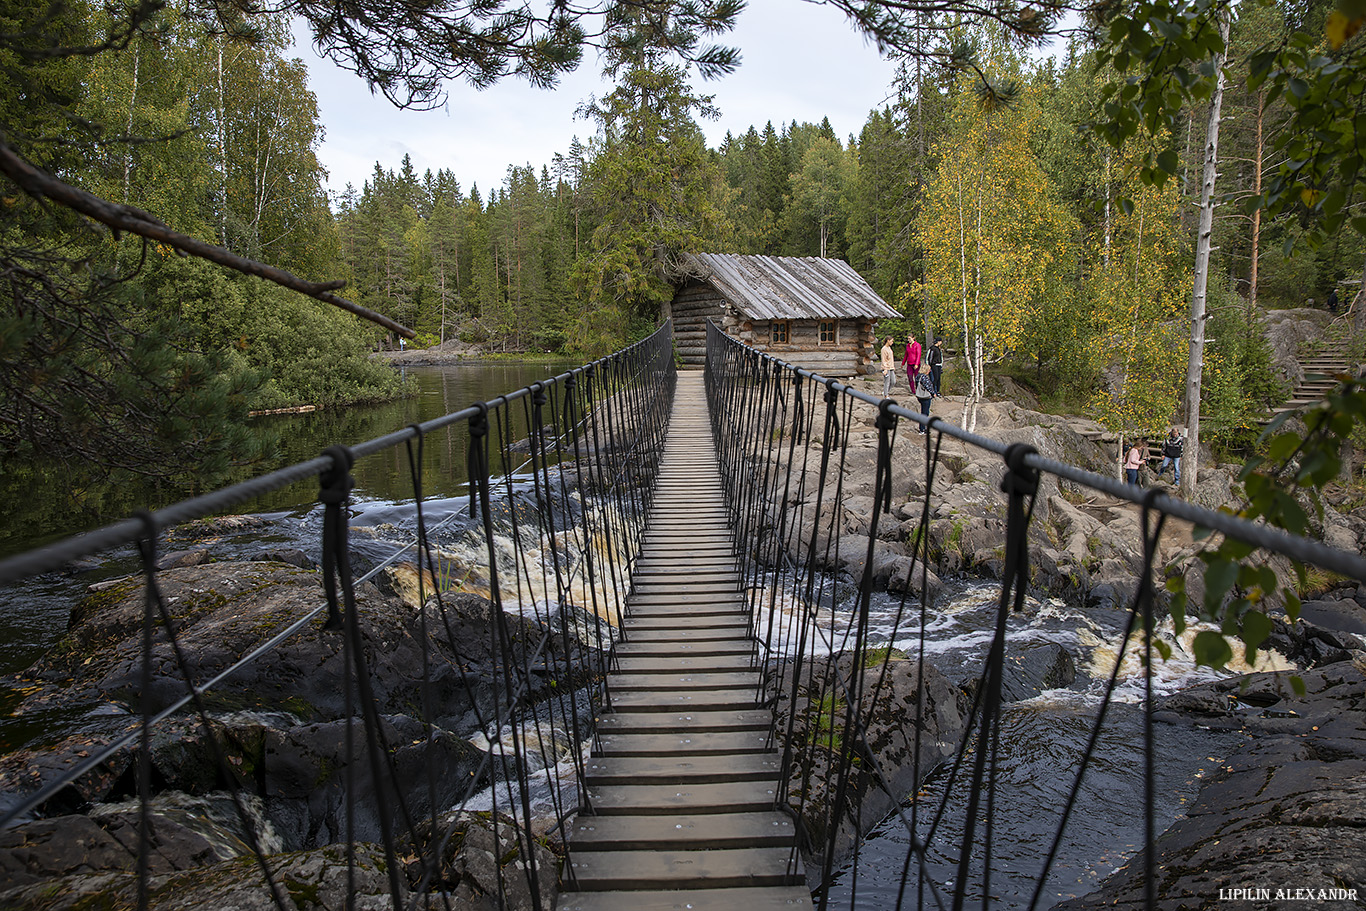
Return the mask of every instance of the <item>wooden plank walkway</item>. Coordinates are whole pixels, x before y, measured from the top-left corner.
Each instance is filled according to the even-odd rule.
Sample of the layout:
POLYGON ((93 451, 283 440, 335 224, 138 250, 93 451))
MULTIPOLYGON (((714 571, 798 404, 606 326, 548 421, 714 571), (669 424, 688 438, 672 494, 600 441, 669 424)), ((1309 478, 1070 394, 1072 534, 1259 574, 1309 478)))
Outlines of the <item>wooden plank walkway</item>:
POLYGON ((571 827, 558 911, 661 911, 667 909, 758 911, 811 908, 791 817, 774 810, 781 760, 769 739, 772 712, 759 707, 755 643, 750 635, 707 415, 702 372, 681 372, 655 499, 627 605, 624 640, 617 646, 618 668, 608 677, 609 704, 599 721, 599 746, 587 763, 589 809, 579 815, 571 827))

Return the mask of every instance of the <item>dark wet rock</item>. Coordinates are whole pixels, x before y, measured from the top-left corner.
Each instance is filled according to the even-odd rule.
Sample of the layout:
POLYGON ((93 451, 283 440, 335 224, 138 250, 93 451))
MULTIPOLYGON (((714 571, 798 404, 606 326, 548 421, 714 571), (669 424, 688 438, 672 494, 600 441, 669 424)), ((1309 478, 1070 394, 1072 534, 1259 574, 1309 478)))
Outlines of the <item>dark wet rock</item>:
MULTIPOLYGON (((192 678, 203 682, 232 665, 272 635, 319 607, 324 602, 320 575, 275 563, 220 563, 163 572, 158 579, 192 678)), ((83 600, 73 611, 67 635, 20 679, 37 688, 30 701, 77 703, 113 702, 159 710, 185 695, 185 685, 170 644, 160 634, 153 648, 153 686, 142 692, 140 652, 143 590, 141 581, 133 577, 83 600)), ((343 716, 342 634, 322 629, 323 612, 287 641, 225 679, 206 698, 211 710, 282 709, 310 721, 343 716)), ((479 681, 492 677, 492 618, 487 601, 465 594, 445 597, 445 615, 428 617, 431 704, 440 708, 433 722, 449 730, 465 730, 476 705, 493 697, 479 681)), ((421 705, 423 645, 417 612, 368 585, 357 590, 357 608, 366 661, 380 712, 407 715, 421 705)), ((531 668, 531 700, 550 694, 552 673, 545 660, 559 660, 560 639, 553 637, 540 664, 531 668)), ((537 642, 543 634, 537 622, 509 617, 513 642, 537 642)))
MULTIPOLYGON (((172 716, 153 733, 153 773, 158 786, 199 794, 234 783, 263 798, 290 846, 310 848, 340 834, 344 771, 354 767, 359 829, 366 836, 377 834, 379 797, 367 754, 346 752, 342 633, 323 630, 321 613, 291 638, 224 679, 203 697, 213 737, 195 715, 172 716)), ((426 776, 418 773, 430 761, 441 774, 436 799, 449 807, 474 777, 485 756, 465 740, 490 715, 503 682, 494 653, 493 617, 488 602, 466 594, 446 597, 444 614, 433 605, 428 610, 425 685, 422 622, 417 612, 370 586, 360 586, 356 604, 365 661, 387 751, 379 779, 397 782, 409 806, 427 806, 426 776), (417 721, 425 705, 432 707, 431 732, 417 721)), ((88 597, 73 611, 69 633, 17 681, 28 693, 16 712, 67 712, 79 722, 63 728, 55 742, 36 744, 0 758, 0 789, 12 796, 32 792, 135 723, 142 710, 158 711, 183 698, 187 688, 175 653, 164 634, 158 634, 152 653, 152 685, 141 686, 142 581, 132 578, 88 597)), ((220 563, 165 571, 159 581, 191 679, 198 683, 220 674, 273 635, 317 608, 324 601, 318 574, 275 563, 220 563)), ((572 665, 566 662, 562 637, 551 636, 537 653, 545 633, 538 622, 510 616, 504 619, 514 647, 540 656, 525 671, 526 698, 531 702, 573 691, 584 678, 577 647, 572 665)), ((131 745, 120 750, 43 807, 45 814, 85 810, 90 803, 120 799, 134 793, 131 745)), ((357 730, 355 744, 365 743, 365 732, 357 730)))
POLYGON ((91 818, 83 815, 67 815, 0 830, 0 880, 14 887, 70 875, 107 871, 132 872, 136 866, 136 855, 91 818))
POLYGON ((298 548, 282 548, 273 550, 259 552, 250 559, 256 562, 278 562, 308 570, 316 569, 317 565, 314 560, 298 548))
MULTIPOLYGON (((1005 702, 1015 702, 1035 697, 1046 690, 1067 688, 1076 677, 1075 660, 1067 649, 1057 643, 1026 641, 1007 641, 1002 681, 1002 697, 1005 702)), ((970 666, 951 668, 946 671, 947 677, 972 697, 980 683, 980 663, 970 666)))
POLYGON ((1086 606, 1091 609, 1120 610, 1129 608, 1132 604, 1136 583, 1132 578, 1129 579, 1105 580, 1094 582, 1086 595, 1086 606))
MULTIPOLYGON (((394 908, 389 871, 392 865, 376 845, 358 844, 355 849, 353 873, 348 871, 348 853, 343 845, 269 857, 270 871, 281 901, 276 901, 255 858, 241 857, 184 871, 155 873, 150 879, 150 905, 160 911, 199 911, 213 909, 240 911, 276 911, 280 906, 307 911, 353 907, 359 911, 390 911, 394 908)), ((83 911, 95 908, 136 908, 138 889, 136 876, 120 873, 77 874, 0 892, 0 905, 26 911, 83 911)), ((400 902, 408 897, 408 886, 400 876, 397 882, 400 902)), ((476 908, 481 906, 453 904, 454 908, 476 908)))
MULTIPOLYGON (((1295 696, 1285 675, 1254 674, 1197 687, 1162 701, 1159 717, 1176 724, 1193 723, 1244 731, 1252 736, 1202 788, 1193 806, 1158 840, 1158 909, 1218 907, 1248 911, 1275 907, 1362 908, 1366 863, 1361 834, 1366 828, 1366 676, 1353 662, 1343 662, 1304 672, 1306 696, 1295 696), (1302 902, 1278 889, 1315 889, 1311 902, 1302 902), (1268 890, 1232 898, 1222 889, 1268 890), (1353 898, 1323 892, 1332 889, 1357 891, 1353 898)), ((1066 911, 1099 908, 1143 908, 1141 858, 1114 873, 1095 893, 1055 906, 1066 911)))
POLYGON ((1302 602, 1300 613, 1301 619, 1308 621, 1319 627, 1366 637, 1366 608, 1357 603, 1355 599, 1341 600, 1313 600, 1302 602))
MULTIPOLYGON (((835 811, 839 740, 831 735, 832 719, 837 728, 843 717, 846 690, 835 684, 829 659, 818 660, 812 671, 813 688, 798 691, 793 744, 799 758, 788 785, 792 806, 804 806, 801 818, 808 870, 820 870, 819 855, 833 840, 837 862, 851 851, 857 840, 908 797, 940 762, 953 755, 966 723, 968 697, 930 664, 924 665, 922 706, 919 663, 876 649, 863 656, 859 669, 864 689, 858 712, 867 724, 867 742, 857 753, 862 758, 853 771, 846 806, 837 820, 835 811), (915 718, 920 717, 918 764, 915 718), (885 657, 887 671, 878 687, 885 657)), ((786 719, 793 704, 787 692, 780 694, 776 708, 780 719, 786 719)), ((854 656, 844 656, 833 666, 847 679, 855 665, 854 656)))
POLYGON ((208 562, 212 559, 208 547, 199 547, 186 550, 168 553, 160 558, 157 562, 157 569, 166 570, 175 568, 197 566, 208 562))
POLYGON ((196 539, 211 538, 246 530, 254 530, 266 527, 267 521, 264 517, 255 515, 230 515, 200 519, 179 525, 169 531, 168 535, 174 539, 196 539))
POLYGON ((1272 616, 1272 632, 1262 647, 1277 652, 1301 666, 1316 667, 1351 660, 1355 653, 1366 652, 1366 637, 1321 626, 1302 618, 1300 622, 1290 624, 1280 617, 1272 616))
MULTIPOLYGON (((549 845, 560 846, 551 838, 519 840, 512 819, 464 811, 446 815, 435 828, 424 824, 416 834, 412 853, 423 858, 431 858, 440 850, 439 861, 432 876, 433 888, 455 898, 455 908, 473 911, 531 911, 535 908, 550 909, 556 906, 561 859, 549 845), (530 864, 525 853, 530 848, 530 864)), ((413 884, 418 884, 427 872, 420 861, 410 861, 407 868, 407 880, 413 884)))
POLYGON ((282 729, 264 728, 259 755, 248 757, 260 763, 253 773, 267 801, 270 816, 291 847, 309 847, 345 840, 347 805, 351 804, 357 840, 375 841, 381 837, 381 814, 401 803, 415 819, 460 802, 469 786, 488 783, 485 754, 465 740, 437 730, 426 736, 418 722, 402 717, 382 718, 382 735, 389 748, 378 769, 371 766, 363 729, 354 731, 352 751, 346 752, 346 722, 339 721, 282 729), (355 792, 349 796, 347 790, 348 767, 355 792))
MULTIPOLYGON (((140 850, 141 816, 136 802, 101 806, 89 815, 64 815, 16 825, 0 832, 0 881, 16 886, 73 876, 106 873, 135 874, 140 850)), ((154 798, 150 805, 148 865, 152 875, 188 870, 250 853, 248 827, 257 835, 257 843, 268 851, 278 845, 265 829, 259 801, 244 796, 239 808, 225 792, 200 797, 171 793, 154 798)))

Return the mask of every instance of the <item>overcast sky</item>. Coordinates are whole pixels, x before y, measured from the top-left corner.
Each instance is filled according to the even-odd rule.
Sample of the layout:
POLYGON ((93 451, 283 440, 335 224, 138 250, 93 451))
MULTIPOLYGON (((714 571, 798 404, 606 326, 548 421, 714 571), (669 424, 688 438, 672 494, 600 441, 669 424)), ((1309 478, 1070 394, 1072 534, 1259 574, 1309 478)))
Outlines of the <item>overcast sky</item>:
MULTIPOLYGON (((340 192, 349 181, 359 190, 377 162, 387 169, 398 169, 404 154, 410 154, 417 172, 450 168, 466 191, 476 182, 485 201, 493 187, 501 185, 508 166, 549 165, 555 152, 565 153, 574 135, 585 141, 595 133, 595 124, 573 116, 581 102, 610 90, 600 79, 596 56, 590 53, 577 72, 567 75, 555 91, 536 90, 514 79, 480 92, 463 83, 450 83, 446 108, 427 112, 398 111, 355 76, 316 56, 302 35, 294 50, 306 61, 326 135, 318 154, 329 175, 328 188, 340 192)), ((839 11, 797 0, 750 0, 733 33, 722 41, 740 47, 743 61, 735 73, 706 83, 694 78, 694 90, 714 96, 722 118, 701 124, 713 148, 730 132, 738 135, 753 125, 761 130, 766 122, 818 122, 827 115, 840 140, 859 133, 870 110, 889 101, 895 68, 855 32, 839 11)))

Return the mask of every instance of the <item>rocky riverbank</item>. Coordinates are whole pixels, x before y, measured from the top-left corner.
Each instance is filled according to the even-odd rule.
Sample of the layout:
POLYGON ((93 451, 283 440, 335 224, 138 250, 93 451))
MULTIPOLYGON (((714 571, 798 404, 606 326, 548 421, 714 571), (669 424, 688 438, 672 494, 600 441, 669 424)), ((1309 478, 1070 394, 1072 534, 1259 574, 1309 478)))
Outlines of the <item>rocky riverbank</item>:
MULTIPOLYGON (((1362 748, 1366 740, 1366 708, 1361 699, 1360 672, 1366 664, 1366 585, 1339 583, 1304 604, 1300 624, 1281 627, 1265 648, 1276 651, 1275 665, 1302 669, 1310 695, 1268 708, 1268 688, 1289 689, 1289 673, 1235 677, 1165 700, 1162 715, 1173 724, 1211 724, 1213 714, 1259 737, 1230 761, 1227 773, 1203 786, 1196 809, 1164 838, 1163 908, 1214 907, 1221 890, 1273 882, 1358 889, 1356 907, 1366 906, 1366 875, 1349 844, 1359 843, 1364 817, 1350 803, 1366 795, 1362 748), (1265 788, 1284 788, 1285 799, 1267 799, 1265 788)), ((1053 596, 1086 611, 1117 612, 1130 604, 1143 563, 1138 508, 1044 476, 1030 529, 1031 583, 1036 594, 1053 596)), ((998 579, 1003 569, 1004 498, 998 491, 1004 467, 995 455, 945 439, 929 502, 930 588, 938 591, 941 577, 959 574, 998 579)), ((855 412, 843 465, 843 500, 801 520, 785 543, 789 558, 814 537, 824 569, 856 579, 862 571, 873 526, 873 481, 878 441, 871 407, 855 412), (831 544, 832 528, 839 528, 838 544, 831 544)), ((1100 428, 1082 420, 1044 415, 1010 403, 986 403, 979 412, 978 433, 1001 441, 1029 443, 1045 457, 1113 476, 1115 455, 1094 441, 1100 428)), ((925 450, 898 440, 890 512, 878 517, 874 586, 894 592, 919 579, 922 569, 911 557, 910 543, 924 511, 925 450)), ((1333 546, 1356 551, 1366 546, 1366 508, 1348 503, 1336 510, 1330 502, 1316 531, 1333 546)), ((1231 469, 1217 466, 1207 453, 1197 501, 1208 508, 1236 506, 1231 469)), ((1096 896, 1067 907, 1126 906, 1142 898, 1132 871, 1118 875, 1096 896)), ((1158 540, 1157 573, 1197 550, 1188 530, 1172 526, 1158 540)), ((875 788, 860 787, 864 818, 844 820, 835 838, 846 848, 861 824, 891 806, 875 788)), ((960 704, 934 699, 926 741, 961 731, 960 704)), ((1035 694, 1057 669, 1046 667, 1055 654, 1018 655, 1012 665, 1035 663, 1020 699, 1035 694)), ((960 401, 939 399, 934 410, 955 421, 960 401)), ((770 464, 784 464, 786 441, 777 439, 769 453, 770 464)), ((961 669, 942 668, 960 688, 974 683, 961 669)), ((1144 471, 1144 484, 1163 483, 1144 471)), ((814 444, 807 465, 819 464, 814 444)), ((1190 591, 1198 591, 1199 578, 1189 578, 1190 591)), ((772 553, 758 541, 755 554, 772 553)))
MULTIPOLYGON (((181 714, 159 729, 152 742, 156 850, 151 866, 158 907, 273 907, 251 860, 253 838, 277 861, 287 900, 304 909, 334 899, 343 873, 347 767, 357 771, 355 832, 363 839, 378 840, 381 798, 402 796, 420 819, 458 802, 466 784, 486 785, 491 761, 478 720, 489 715, 499 676, 487 601, 473 594, 449 599, 448 622, 425 631, 400 579, 386 589, 361 585, 358 604, 384 739, 391 749, 393 795, 375 790, 364 745, 347 743, 340 634, 323 631, 317 617, 286 645, 222 682, 205 702, 210 722, 181 714), (231 779, 248 795, 235 807, 214 750, 222 752, 231 779), (420 683, 424 646, 434 670, 427 690, 420 683), (424 698, 441 709, 423 723, 424 698), (429 791, 428 767, 442 786, 429 791)), ((1164 891, 1175 907, 1214 906, 1219 889, 1256 881, 1253 862, 1277 847, 1275 874, 1298 885, 1296 868, 1325 888, 1360 887, 1362 876, 1350 861, 1350 838, 1363 830, 1362 661, 1366 659, 1366 589, 1342 584, 1304 605, 1305 624, 1281 630, 1269 645, 1305 671, 1310 696, 1272 705, 1265 693, 1285 679, 1256 676, 1242 693, 1238 677, 1167 700, 1162 716, 1172 724, 1235 724, 1257 738, 1202 790, 1199 805, 1163 841, 1164 891), (1288 797, 1269 803, 1268 782, 1288 797)), ((176 654, 164 639, 155 644, 151 687, 141 686, 142 581, 136 578, 98 585, 77 608, 62 642, 11 685, 23 689, 19 712, 55 720, 57 736, 0 759, 0 796, 26 793, 132 725, 141 709, 169 706, 185 692, 176 654)), ((137 853, 134 752, 129 748, 42 808, 47 818, 0 832, 0 906, 45 909, 132 904, 137 853)), ((925 702, 919 762, 923 778, 961 739, 974 680, 967 665, 924 666, 893 654, 879 701, 864 706, 871 745, 844 819, 830 820, 831 798, 818 758, 806 770, 808 848, 834 843, 839 855, 917 786, 910 708, 925 702)), ((321 579, 301 553, 282 551, 248 562, 212 563, 195 550, 167 558, 159 580, 194 679, 207 680, 322 603, 321 579)), ((1137 510, 1045 477, 1031 530, 1034 588, 1087 612, 1114 616, 1130 599, 1142 563, 1137 510)), ((929 507, 931 589, 944 589, 953 576, 999 578, 1004 511, 999 457, 945 441, 929 507)), ((877 437, 871 408, 854 414, 840 502, 799 524, 782 546, 830 538, 829 522, 839 526, 838 546, 819 548, 823 568, 847 579, 860 576, 873 528, 872 483, 877 437)), ((439 875, 456 908, 494 907, 500 867, 523 862, 486 813, 443 820, 452 837, 439 875)), ((905 425, 893 475, 893 507, 878 523, 874 586, 896 594, 922 577, 908 545, 924 510, 924 446, 907 444, 905 425)), ((978 433, 1034 445, 1043 455, 1107 473, 1114 456, 1091 439, 1091 424, 988 402, 979 415, 978 433)), ((1025 699, 1072 681, 1075 656, 1058 643, 1012 644, 1006 698, 1025 699)), ((361 847, 357 907, 385 907, 418 883, 415 865, 394 880, 374 845, 361 847)), ((554 636, 527 678, 532 701, 564 698, 588 677, 582 668, 567 677, 552 670, 572 660, 554 636)), ((798 702, 796 742, 816 741, 838 695, 818 687, 774 694, 780 713, 798 702)), ((1325 513, 1325 534, 1342 546, 1362 546, 1366 514, 1346 509, 1325 513)), ((1133 900, 1133 872, 1126 869, 1079 908, 1133 900)), ((1229 473, 1210 469, 1200 495, 1206 506, 1230 503, 1229 473)), ((1159 564, 1193 552, 1190 537, 1174 531, 1162 537, 1159 564)), ((833 662, 844 676, 881 669, 869 656, 846 656, 833 662)), ((512 636, 538 642, 543 631, 535 621, 513 619, 512 636)), ((554 868, 553 842, 535 846, 538 868, 554 868)), ((421 831, 400 848, 410 861, 421 848, 421 831)), ((955 402, 939 400, 935 411, 955 419, 955 402)), ((555 740, 561 753, 578 745, 555 740)))
MULTIPOLYGON (((473 595, 448 595, 444 617, 424 624, 413 606, 366 583, 357 590, 357 611, 384 750, 376 770, 361 731, 348 735, 343 633, 324 630, 320 614, 270 652, 228 675, 202 700, 208 723, 194 713, 173 716, 156 729, 151 742, 154 907, 274 907, 252 859, 254 843, 271 856, 275 881, 299 907, 313 907, 345 882, 347 832, 360 842, 380 842, 384 818, 401 803, 410 818, 421 821, 461 803, 467 791, 488 786, 501 759, 480 748, 481 720, 493 717, 503 675, 487 600, 473 595), (223 787, 232 782, 241 805, 223 787)), ((186 694, 182 664, 200 684, 227 670, 258 646, 318 608, 323 596, 319 573, 279 561, 203 564, 165 569, 157 578, 177 632, 178 654, 163 634, 155 639, 148 688, 141 684, 142 578, 98 585, 72 612, 69 630, 56 647, 11 684, 26 694, 17 712, 65 718, 51 738, 0 758, 0 795, 11 801, 34 790, 135 725, 143 710, 160 711, 186 694)), ((45 909, 131 905, 136 893, 137 817, 136 741, 39 808, 45 818, 0 831, 0 906, 45 909)), ((484 860, 512 863, 506 851, 490 852, 484 841, 509 839, 510 823, 491 827, 488 813, 449 818, 444 884, 468 900, 458 908, 497 907, 497 865, 482 870, 484 860)), ((564 640, 533 621, 508 615, 506 636, 536 653, 521 675, 529 703, 566 698, 587 682, 586 647, 566 657, 564 640)), ((382 850, 361 844, 358 907, 390 907, 393 887, 404 893, 418 881, 389 880, 382 850)), ((411 839, 399 851, 413 860, 405 874, 420 876, 411 839)), ((546 853, 547 887, 553 895, 556 860, 546 853)), ((544 739, 552 751, 578 748, 544 739)))
POLYGON ((442 344, 426 348, 407 348, 396 350, 384 350, 376 352, 372 357, 396 366, 451 366, 470 361, 476 361, 482 358, 486 352, 478 346, 452 339, 442 344))
MULTIPOLYGON (((1175 727, 1197 725, 1245 732, 1249 739, 1204 785, 1185 815, 1160 836, 1157 848, 1156 907, 1173 911, 1215 908, 1242 911, 1300 907, 1336 911, 1366 907, 1366 652, 1357 650, 1351 659, 1304 671, 1306 694, 1293 694, 1284 675, 1256 674, 1196 687, 1161 701, 1157 717, 1175 727)), ((1090 895, 1058 906, 1059 911, 1089 911, 1102 908, 1137 909, 1145 907, 1142 859, 1137 856, 1090 895)))

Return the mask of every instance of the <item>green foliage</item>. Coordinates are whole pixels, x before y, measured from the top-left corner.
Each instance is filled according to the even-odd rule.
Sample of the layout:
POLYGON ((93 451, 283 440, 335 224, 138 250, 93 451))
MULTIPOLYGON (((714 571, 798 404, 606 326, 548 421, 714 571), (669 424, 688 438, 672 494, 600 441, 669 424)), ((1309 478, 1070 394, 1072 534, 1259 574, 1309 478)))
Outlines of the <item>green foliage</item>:
POLYGON ((1210 289, 1211 317, 1207 325, 1210 336, 1206 349, 1202 388, 1202 437, 1213 447, 1230 451, 1249 451, 1261 432, 1262 422, 1271 406, 1283 400, 1287 390, 1275 377, 1270 350, 1259 317, 1239 299, 1222 287, 1210 289))
POLYGON ((842 234, 849 189, 854 179, 856 160, 847 156, 837 140, 819 135, 802 156, 799 170, 792 175, 793 199, 788 211, 795 224, 805 222, 816 226, 819 239, 819 254, 822 258, 835 252, 830 247, 830 240, 833 234, 842 234))
MULTIPOLYGON (((1260 194, 1247 198, 1247 209, 1263 208, 1272 215, 1294 212, 1306 216, 1310 240, 1317 245, 1349 224, 1357 233, 1366 233, 1366 217, 1353 216, 1347 203, 1355 194, 1363 166, 1357 128, 1358 100, 1366 89, 1366 42, 1353 37, 1362 20, 1353 13, 1334 12, 1326 20, 1320 7, 1284 24, 1281 34, 1259 36, 1266 42, 1246 53, 1247 89, 1260 94, 1263 105, 1283 104, 1285 122, 1275 131, 1270 158, 1278 162, 1260 194)), ((1108 22, 1108 42, 1097 51, 1098 60, 1113 67, 1124 80, 1107 88, 1097 129, 1116 149, 1144 129, 1150 136, 1167 138, 1142 155, 1140 174, 1145 183, 1158 184, 1177 174, 1182 166, 1176 143, 1187 107, 1210 97, 1214 84, 1214 58, 1229 51, 1219 34, 1217 19, 1230 14, 1228 5, 1218 0, 1146 0, 1126 8, 1108 22)))
POLYGON ((919 235, 926 251, 925 287, 910 289, 915 296, 926 293, 932 305, 932 324, 961 330, 969 346, 981 345, 971 363, 973 375, 980 375, 984 360, 1036 348, 1040 355, 1064 348, 1066 312, 1073 307, 1064 279, 1074 271, 1076 224, 1071 212, 1059 203, 1054 186, 1034 155, 1033 140, 1040 112, 1034 93, 1026 93, 1013 110, 983 111, 972 94, 962 91, 937 148, 939 166, 929 182, 919 235))
POLYGON ((683 69, 665 62, 665 54, 652 44, 666 23, 633 14, 623 16, 612 36, 612 50, 605 57, 604 74, 617 80, 613 91, 586 110, 600 125, 606 142, 589 165, 591 211, 595 225, 588 248, 575 265, 573 282, 585 306, 571 335, 576 344, 593 344, 597 339, 624 341, 629 322, 621 317, 642 316, 653 320, 672 293, 671 279, 680 254, 714 247, 730 233, 723 212, 723 191, 720 168, 708 151, 692 113, 712 116, 710 98, 694 96, 683 69))
MULTIPOLYGON (((260 455, 243 423, 250 408, 289 403, 333 404, 391 396, 402 390, 392 374, 367 360, 372 338, 352 317, 314 301, 132 237, 112 237, 48 204, 40 205, 11 189, 0 193, 0 460, 6 473, 27 471, 36 458, 65 477, 61 486, 81 508, 103 509, 91 493, 102 478, 131 483, 144 478, 188 491, 213 485, 228 469, 260 455)), ((213 29, 185 11, 156 4, 112 8, 34 4, 0 17, 0 142, 89 192, 152 212, 172 228, 314 277, 335 265, 337 247, 313 148, 321 135, 302 64, 285 58, 290 34, 285 20, 261 15, 248 27, 230 17, 213 29)))
MULTIPOLYGON (((1310 534, 1316 519, 1322 520, 1322 489, 1339 479, 1352 435, 1366 420, 1366 386, 1359 379, 1344 382, 1320 404, 1301 414, 1305 432, 1279 432, 1284 419, 1275 420, 1262 435, 1263 452, 1247 460, 1239 479, 1247 506, 1238 515, 1299 535, 1310 534)), ((1188 598, 1183 575, 1175 575, 1166 584, 1173 596, 1172 615, 1179 633, 1192 618, 1217 624, 1222 634, 1241 640, 1249 664, 1272 630, 1269 612, 1278 606, 1292 622, 1298 619, 1300 600, 1295 586, 1288 586, 1267 563, 1267 558, 1251 545, 1233 538, 1223 538, 1197 555, 1204 566, 1204 597, 1197 603, 1188 598)), ((1197 662, 1220 668, 1233 657, 1221 636, 1205 630, 1195 638, 1197 662)), ((1294 560, 1298 588, 1308 587, 1309 568, 1294 560)))
POLYGON ((368 357, 373 330, 349 314, 331 309, 322 309, 270 285, 253 281, 248 291, 249 301, 245 313, 250 322, 250 336, 243 336, 242 355, 246 362, 265 372, 270 378, 254 402, 254 408, 263 409, 309 404, 325 407, 385 400, 404 393, 403 383, 391 368, 368 357))

